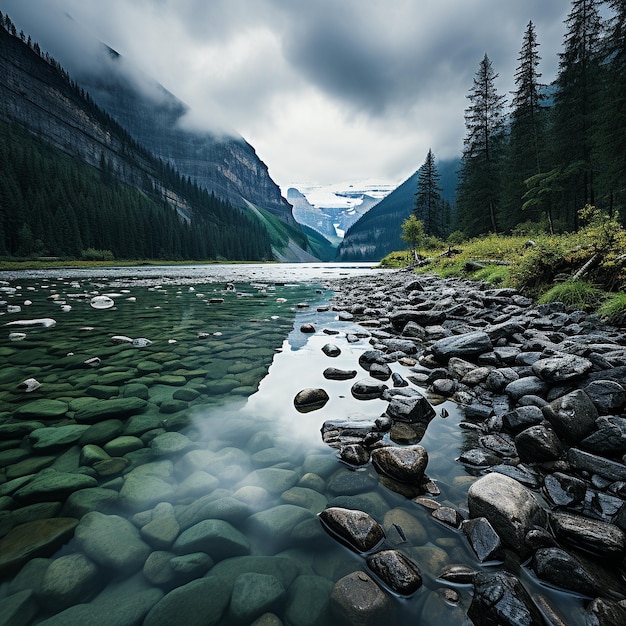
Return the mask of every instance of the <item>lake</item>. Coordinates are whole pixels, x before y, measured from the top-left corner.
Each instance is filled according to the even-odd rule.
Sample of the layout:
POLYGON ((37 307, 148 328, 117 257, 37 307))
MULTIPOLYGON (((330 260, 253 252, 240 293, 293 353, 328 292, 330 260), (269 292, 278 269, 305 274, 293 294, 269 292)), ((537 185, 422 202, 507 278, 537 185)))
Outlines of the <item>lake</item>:
MULTIPOLYGON (((385 400, 355 400, 350 391, 353 381, 326 380, 322 373, 326 367, 360 370, 356 380, 368 377, 358 364, 358 355, 371 347, 366 331, 350 322, 340 321, 330 305, 330 282, 342 277, 381 272, 367 265, 281 264, 273 265, 225 265, 0 272, 0 420, 0 537, 17 537, 3 549, 16 552, 4 562, 0 587, 0 620, 18 605, 24 623, 136 623, 162 596, 213 576, 225 596, 197 609, 218 612, 220 624, 250 623, 264 615, 265 623, 301 624, 328 623, 328 598, 335 582, 353 571, 367 569, 363 558, 327 535, 316 515, 330 505, 364 509, 386 528, 386 545, 404 552, 418 564, 425 584, 410 598, 391 596, 396 624, 466 624, 472 585, 451 585, 436 578, 445 565, 462 564, 477 569, 501 564, 479 565, 461 532, 434 521, 427 508, 381 485, 371 464, 356 470, 338 461, 335 450, 324 444, 319 431, 324 421, 359 414, 376 418, 386 410, 385 400), (294 396, 305 388, 325 388, 330 398, 323 408, 303 414, 294 409, 294 396), (41 521, 83 519, 77 529, 68 521, 67 540, 52 536, 41 521), (328 357, 321 349, 330 342, 342 350, 338 357, 328 357), (18 528, 26 523, 31 537, 20 537, 18 528), (302 324, 313 324, 315 333, 301 332, 302 324)), ((467 489, 477 477, 455 459, 473 445, 472 432, 458 427, 462 417, 454 402, 436 403, 437 413, 421 442, 429 454, 427 473, 441 491, 436 501, 463 511, 467 506, 467 489)), ((531 592, 540 592, 568 615, 568 624, 583 624, 582 600, 539 585, 523 566, 518 573, 531 592)), ((392 369, 406 376, 409 369, 395 362, 392 369)))

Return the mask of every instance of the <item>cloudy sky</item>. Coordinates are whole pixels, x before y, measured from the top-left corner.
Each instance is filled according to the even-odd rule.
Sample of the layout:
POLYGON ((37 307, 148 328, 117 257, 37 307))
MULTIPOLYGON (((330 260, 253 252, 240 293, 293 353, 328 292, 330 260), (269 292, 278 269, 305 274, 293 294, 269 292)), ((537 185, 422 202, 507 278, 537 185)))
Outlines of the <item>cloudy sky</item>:
POLYGON ((481 58, 487 53, 499 75, 497 87, 500 94, 511 92, 524 30, 532 19, 540 46, 542 81, 551 82, 555 76, 565 28, 563 23, 572 5, 567 0, 0 0, 0 9, 70 70, 90 60, 84 48, 91 37, 98 38, 132 61, 191 107, 193 123, 216 129, 233 129, 251 143, 283 191, 291 184, 322 184, 368 180, 399 184, 421 166, 430 147, 438 160, 452 158, 460 153, 465 129, 463 116, 468 93, 481 58))

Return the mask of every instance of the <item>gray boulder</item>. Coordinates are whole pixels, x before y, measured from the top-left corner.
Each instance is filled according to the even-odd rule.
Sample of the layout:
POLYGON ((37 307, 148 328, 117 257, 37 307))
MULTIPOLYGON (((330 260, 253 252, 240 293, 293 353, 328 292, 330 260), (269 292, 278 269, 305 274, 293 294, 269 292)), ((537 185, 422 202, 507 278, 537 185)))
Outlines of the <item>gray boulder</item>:
POLYGON ((595 429, 595 421, 598 416, 597 410, 585 392, 579 389, 553 401, 542 409, 545 417, 552 425, 557 434, 564 439, 572 443, 577 443, 592 433, 595 429))
POLYGON ((464 359, 477 356, 485 352, 490 352, 493 348, 490 338, 484 331, 474 331, 444 338, 437 341, 431 346, 431 350, 436 359, 441 362, 446 362, 452 357, 460 357, 464 359))
POLYGON ((504 545, 525 556, 528 550, 524 540, 527 532, 536 526, 546 526, 546 515, 531 491, 510 477, 497 473, 491 473, 483 476, 471 485, 468 491, 468 505, 471 518, 486 517, 500 537, 504 545))
POLYGON ((532 372, 541 379, 549 383, 558 383, 578 379, 582 377, 592 369, 593 364, 589 359, 571 354, 562 354, 551 357, 539 359, 532 364, 532 372))

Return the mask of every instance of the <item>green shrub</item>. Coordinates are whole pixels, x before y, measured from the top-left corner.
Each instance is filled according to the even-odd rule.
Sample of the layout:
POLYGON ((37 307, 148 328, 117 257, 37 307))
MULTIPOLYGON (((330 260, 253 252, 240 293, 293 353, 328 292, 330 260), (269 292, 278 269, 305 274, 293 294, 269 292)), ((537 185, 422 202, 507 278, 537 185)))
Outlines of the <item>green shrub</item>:
POLYGON ((568 309, 589 311, 596 308, 604 293, 596 285, 584 280, 568 280, 554 286, 541 296, 538 301, 541 304, 556 302, 562 302, 568 309))
POLYGON ((94 261, 111 261, 115 258, 111 250, 98 250, 93 248, 89 248, 81 251, 81 259, 85 260, 94 261))
POLYGON ((626 292, 620 292, 613 294, 598 308, 597 312, 605 322, 618 326, 626 326, 626 292))

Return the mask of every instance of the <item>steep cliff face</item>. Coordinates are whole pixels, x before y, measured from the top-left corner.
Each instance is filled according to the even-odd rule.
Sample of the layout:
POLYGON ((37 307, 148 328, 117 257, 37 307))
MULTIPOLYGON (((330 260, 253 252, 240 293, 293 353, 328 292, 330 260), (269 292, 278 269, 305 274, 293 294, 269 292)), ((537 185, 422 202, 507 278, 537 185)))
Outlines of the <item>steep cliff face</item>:
POLYGON ((294 223, 290 205, 282 196, 279 188, 271 178, 266 165, 260 160, 253 147, 240 137, 217 136, 205 131, 189 130, 181 127, 181 121, 187 112, 187 106, 157 82, 135 71, 130 78, 123 65, 123 59, 114 51, 102 45, 102 54, 107 57, 99 68, 107 68, 99 73, 82 72, 76 76, 78 82, 98 104, 154 154, 170 164, 181 173, 236 206, 242 206, 246 200, 271 212, 289 223, 294 223))
POLYGON ((79 89, 71 85, 61 74, 59 69, 52 66, 34 51, 0 27, 0 119, 20 126, 68 154, 96 167, 105 162, 120 180, 132 186, 143 189, 151 185, 159 189, 186 220, 191 220, 191 210, 186 202, 171 190, 166 188, 158 178, 153 157, 99 111, 82 96, 79 89))

